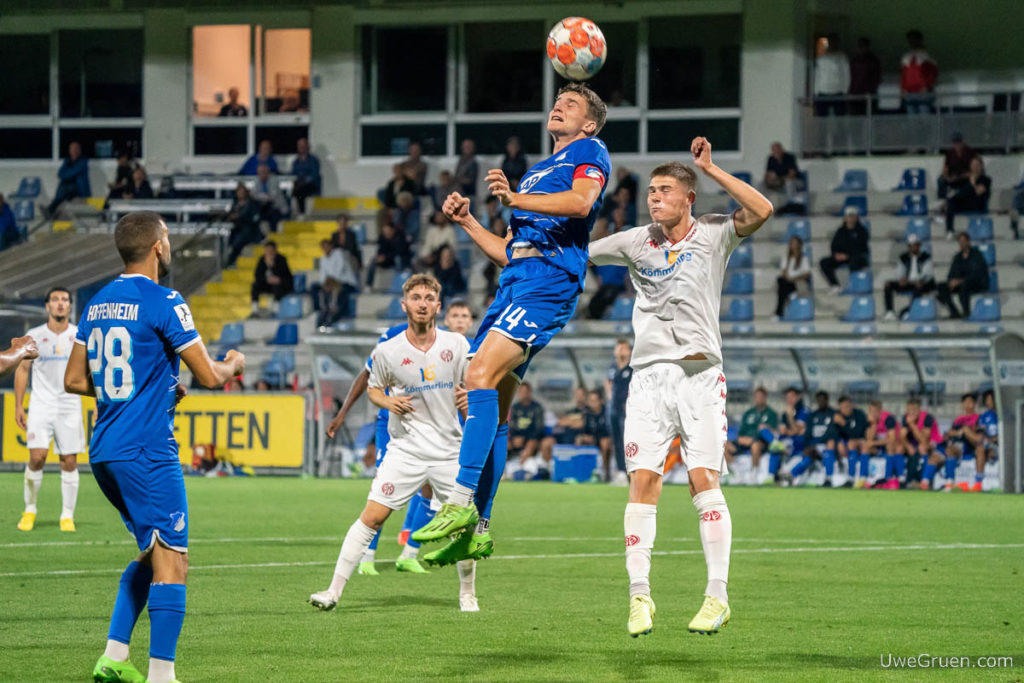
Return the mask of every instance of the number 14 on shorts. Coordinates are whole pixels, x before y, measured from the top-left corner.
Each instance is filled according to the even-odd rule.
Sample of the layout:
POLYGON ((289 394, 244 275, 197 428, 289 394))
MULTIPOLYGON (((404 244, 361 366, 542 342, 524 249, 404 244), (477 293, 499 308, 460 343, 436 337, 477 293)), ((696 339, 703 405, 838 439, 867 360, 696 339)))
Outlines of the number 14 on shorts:
POLYGON ((525 327, 536 329, 538 325, 529 321, 524 321, 523 318, 527 312, 523 307, 514 307, 514 304, 510 304, 502 313, 495 322, 495 326, 500 326, 510 330, 516 328, 521 321, 525 327))

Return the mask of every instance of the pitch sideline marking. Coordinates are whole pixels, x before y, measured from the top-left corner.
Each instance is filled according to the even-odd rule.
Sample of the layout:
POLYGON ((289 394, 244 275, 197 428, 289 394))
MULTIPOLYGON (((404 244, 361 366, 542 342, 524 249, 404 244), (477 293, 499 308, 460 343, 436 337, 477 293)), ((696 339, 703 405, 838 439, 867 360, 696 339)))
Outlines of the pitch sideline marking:
MULTIPOLYGON (((863 552, 894 551, 948 550, 1011 549, 1024 548, 1024 543, 992 544, 955 543, 951 544, 927 545, 921 544, 897 546, 890 545, 776 548, 752 548, 732 550, 732 554, 803 553, 824 552, 863 552)), ((190 567, 190 571, 260 568, 304 567, 333 566, 336 562, 314 561, 304 562, 278 562, 202 565, 190 567)), ((504 555, 493 557, 490 561, 501 560, 578 559, 614 558, 623 557, 621 552, 614 553, 582 553, 527 555, 504 555)), ((122 573, 122 568, 107 569, 59 570, 16 572, 0 572, 0 578, 46 576, 91 575, 122 573)), ((668 556, 702 555, 704 550, 681 550, 653 551, 651 555, 668 556)), ((395 560, 377 560, 378 563, 389 564, 395 560)))

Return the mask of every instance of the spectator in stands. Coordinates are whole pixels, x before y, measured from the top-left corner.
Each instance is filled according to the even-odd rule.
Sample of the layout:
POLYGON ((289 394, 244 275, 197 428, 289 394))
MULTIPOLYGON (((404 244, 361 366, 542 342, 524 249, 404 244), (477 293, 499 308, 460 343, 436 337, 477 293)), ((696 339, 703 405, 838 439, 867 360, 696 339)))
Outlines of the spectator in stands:
POLYGON ((443 247, 447 246, 454 249, 456 244, 456 234, 453 224, 449 222, 442 211, 435 211, 430 220, 430 225, 427 229, 421 242, 417 257, 418 265, 420 269, 432 268, 438 263, 440 251, 443 247))
POLYGON ((278 222, 287 216, 289 212, 288 202, 277 178, 272 178, 270 166, 266 164, 260 164, 257 171, 257 178, 251 195, 254 202, 260 207, 261 219, 268 222, 271 232, 276 232, 278 222))
POLYGON ((285 296, 293 292, 293 277, 287 262, 286 257, 278 252, 276 242, 269 240, 264 245, 263 257, 258 261, 254 272, 254 279, 251 289, 251 299, 252 313, 255 317, 259 312, 259 295, 263 293, 271 293, 274 298, 274 310, 276 314, 278 302, 285 296))
POLYGON ((292 162, 291 173, 295 178, 292 193, 297 205, 298 213, 306 214, 306 198, 312 196, 320 196, 322 189, 322 179, 319 159, 310 153, 310 147, 308 139, 304 137, 298 140, 296 144, 297 156, 292 162))
POLYGON ((115 175, 115 180, 108 184, 109 191, 107 198, 107 203, 112 199, 119 199, 123 197, 124 192, 131 180, 135 164, 132 161, 130 152, 123 151, 118 154, 118 162, 115 175))
POLYGON ((377 269, 393 269, 397 267, 401 270, 409 269, 411 260, 409 250, 409 243, 402 228, 390 222, 383 225, 377 241, 377 252, 368 269, 366 283, 371 289, 374 285, 374 280, 377 269))
POLYGON ((971 245, 971 240, 967 232, 959 232, 957 239, 960 250, 954 257, 949 269, 947 282, 938 284, 938 300, 948 307, 951 318, 958 319, 970 315, 970 294, 986 292, 990 287, 988 266, 983 255, 979 250, 971 245), (959 309, 952 299, 952 293, 957 293, 960 303, 959 309))
POLYGON ((247 188, 242 182, 236 186, 235 199, 227 217, 233 224, 229 237, 230 252, 225 262, 225 267, 230 267, 247 245, 259 242, 264 238, 260 228, 260 207, 253 201, 247 188))
POLYGON ((575 444, 576 437, 583 428, 583 416, 586 406, 587 390, 582 386, 578 386, 574 389, 573 398, 573 405, 558 418, 555 426, 553 436, 558 444, 567 445, 575 444))
MULTIPOLYGON (((587 312, 588 318, 595 320, 601 319, 607 310, 615 301, 618 297, 626 291, 626 281, 628 274, 628 268, 624 266, 611 265, 593 266, 593 271, 598 277, 598 287, 588 303, 587 312)), ((621 208, 616 211, 622 212, 621 208)))
POLYGON ((224 392, 233 393, 243 392, 245 388, 241 380, 237 377, 233 377, 224 385, 223 390, 224 392))
MULTIPOLYGON (((636 200, 637 196, 637 176, 627 168, 621 167, 617 171, 617 183, 614 189, 608 196, 601 210, 599 218, 606 220, 611 217, 614 221, 615 210, 619 208, 624 209, 624 217, 623 225, 633 226, 636 224, 637 212, 636 200)), ((603 232, 603 234, 612 234, 617 231, 603 232)), ((592 239, 598 239, 595 235, 592 239)), ((599 229, 595 226, 595 231, 599 229)))
POLYGON ((439 183, 430 187, 430 195, 433 206, 436 211, 440 211, 447 196, 454 192, 462 192, 454 174, 447 170, 442 170, 439 175, 439 183))
POLYGON ((947 240, 951 240, 954 233, 954 215, 965 213, 987 213, 991 192, 991 179, 985 172, 983 159, 979 156, 975 156, 970 162, 968 175, 965 182, 961 184, 955 189, 950 189, 945 208, 946 234, 947 240))
POLYGON ((608 405, 608 419, 611 442, 618 472, 615 479, 625 483, 625 471, 624 424, 629 386, 633 371, 630 365, 632 346, 626 338, 619 338, 616 343, 613 352, 614 361, 609 369, 605 388, 608 405))
POLYGON ((418 142, 413 141, 409 145, 408 150, 409 156, 402 164, 403 171, 406 177, 410 179, 413 183, 413 194, 418 195, 425 194, 426 190, 425 184, 428 168, 426 161, 422 157, 422 145, 418 142))
POLYGON ((145 168, 141 165, 137 165, 132 172, 132 177, 130 183, 123 189, 123 199, 154 199, 154 194, 152 188, 149 182, 145 168))
MULTIPOLYGON (((907 251, 899 256, 897 267, 897 279, 886 281, 884 288, 884 297, 886 310, 885 319, 891 321, 897 320, 893 301, 894 293, 911 293, 911 301, 935 290, 936 286, 934 276, 934 263, 929 253, 922 250, 920 240, 917 234, 907 235, 907 251)), ((899 319, 903 318, 909 310, 909 305, 899 312, 899 319)))
POLYGON ((593 228, 592 241, 608 235, 616 233, 635 224, 636 212, 636 205, 630 200, 631 194, 628 186, 621 186, 605 201, 593 228))
POLYGON ((286 92, 282 98, 281 104, 278 111, 282 113, 305 112, 309 110, 301 106, 299 91, 292 89, 286 92))
POLYGON ((436 262, 433 268, 433 273, 442 286, 442 303, 445 304, 451 297, 465 295, 467 288, 467 282, 462 271, 462 267, 455 255, 454 249, 451 245, 445 244, 439 249, 436 262))
POLYGON ((18 227, 15 215, 11 207, 6 201, 4 195, 0 192, 0 251, 17 244, 21 242, 21 233, 18 227))
POLYGON ((247 116, 248 112, 246 107, 238 102, 240 91, 235 87, 231 87, 228 92, 229 102, 221 107, 218 117, 242 117, 247 116))
POLYGON ((419 201, 415 196, 409 193, 401 193, 397 198, 397 207, 391 211, 391 221, 402 227, 410 243, 415 243, 419 239, 421 215, 419 201))
POLYGON ((858 271, 870 267, 870 236, 868 231, 861 222, 858 210, 852 206, 848 206, 845 211, 843 224, 836 231, 831 243, 831 255, 822 259, 820 265, 823 275, 832 287, 831 294, 838 295, 841 290, 835 271, 840 267, 849 267, 850 271, 858 271))
POLYGON ((460 194, 474 202, 477 194, 477 183, 479 172, 479 166, 475 153, 475 142, 469 138, 462 140, 460 147, 461 153, 455 169, 454 179, 460 194))
POLYGON ((337 229, 332 235, 331 239, 334 245, 341 248, 344 252, 350 255, 353 266, 360 274, 363 266, 362 259, 362 251, 356 231, 349 225, 351 217, 347 214, 340 214, 336 219, 337 229))
POLYGON ((404 165, 395 163, 392 167, 392 177, 379 194, 381 202, 385 208, 390 209, 397 208, 397 198, 400 193, 414 193, 415 189, 415 184, 413 180, 406 175, 404 165))
POLYGON ((771 152, 768 158, 764 180, 765 187, 769 190, 780 192, 784 191, 787 195, 791 196, 801 189, 800 184, 800 173, 795 156, 791 153, 785 151, 781 143, 775 141, 771 146, 771 152))
MULTIPOLYGON (((750 453, 752 457, 752 465, 755 476, 762 456, 767 446, 776 439, 778 427, 778 414, 767 405, 767 390, 763 387, 758 387, 754 390, 753 399, 753 406, 743 413, 736 440, 726 443, 726 451, 730 457, 746 452, 750 453)), ((773 482, 775 471, 770 471, 771 478, 773 482)))
POLYGON ((519 387, 516 400, 511 407, 509 423, 508 454, 509 458, 518 457, 521 464, 538 453, 540 448, 541 442, 545 435, 544 409, 542 405, 533 399, 532 388, 529 382, 523 382, 519 387))
POLYGON ((1020 215, 1024 213, 1024 179, 1014 187, 1014 194, 1010 210, 1010 226, 1015 240, 1020 239, 1019 228, 1020 215))
POLYGON ((278 166, 273 156, 272 143, 268 140, 263 140, 259 144, 257 153, 250 156, 245 162, 238 172, 239 175, 258 175, 259 165, 268 165, 270 173, 279 174, 278 166))
POLYGON ((817 38, 813 86, 815 99, 815 111, 817 116, 825 116, 831 113, 840 116, 846 114, 846 103, 844 98, 850 88, 850 65, 847 57, 840 49, 838 36, 834 34, 817 38))
POLYGON ((322 255, 319 261, 319 281, 310 287, 310 291, 318 313, 317 326, 329 326, 340 319, 351 316, 351 295, 357 291, 359 285, 358 274, 352 264, 351 255, 328 239, 323 239, 320 244, 322 255))
MULTIPOLYGON (((857 48, 850 60, 850 80, 849 95, 865 96, 865 100, 851 102, 849 108, 852 115, 863 115, 869 110, 867 96, 876 96, 882 79, 882 67, 879 58, 871 49, 869 38, 862 37, 857 40, 857 48)), ((877 108, 872 98, 870 108, 873 112, 877 108)))
POLYGON ((776 319, 784 317, 787 302, 797 296, 798 286, 802 283, 806 285, 809 291, 810 278, 812 273, 811 259, 804 253, 804 242, 799 236, 793 235, 790 239, 786 251, 780 262, 780 273, 777 279, 777 304, 775 314, 776 319))
POLYGON ((47 217, 53 217, 64 202, 75 198, 87 198, 91 196, 91 190, 88 173, 88 162, 82 155, 81 143, 72 140, 68 147, 68 157, 64 159, 58 173, 59 183, 53 199, 44 212, 47 217))
POLYGON ((576 438, 576 445, 587 445, 596 446, 600 452, 604 475, 604 481, 609 482, 614 478, 611 468, 611 440, 603 397, 603 392, 595 389, 587 392, 586 406, 583 416, 583 428, 576 438))
POLYGON ((511 188, 516 188, 519 182, 528 169, 528 161, 518 137, 512 136, 506 141, 505 150, 505 154, 501 163, 501 169, 508 180, 511 188))
POLYGON ((901 72, 900 89, 903 107, 906 112, 912 114, 932 112, 935 100, 934 89, 938 74, 937 64, 924 48, 923 34, 915 29, 907 32, 906 36, 910 49, 901 59, 901 72))
POLYGON ((967 183, 970 172, 971 161, 977 156, 977 152, 965 143, 961 132, 954 132, 951 139, 952 145, 944 154, 944 162, 941 174, 937 181, 938 185, 938 199, 944 200, 967 183))

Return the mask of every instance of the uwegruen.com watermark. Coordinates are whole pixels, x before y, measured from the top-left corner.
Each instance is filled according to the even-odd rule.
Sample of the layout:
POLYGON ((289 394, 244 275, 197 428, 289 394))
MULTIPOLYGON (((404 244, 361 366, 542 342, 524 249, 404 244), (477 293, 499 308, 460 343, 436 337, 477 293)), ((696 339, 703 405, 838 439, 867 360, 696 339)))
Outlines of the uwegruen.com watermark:
POLYGON ((1012 668, 1015 664, 1013 656, 955 656, 935 655, 924 653, 908 656, 889 653, 882 653, 880 657, 880 667, 887 669, 978 669, 989 668, 1012 668))

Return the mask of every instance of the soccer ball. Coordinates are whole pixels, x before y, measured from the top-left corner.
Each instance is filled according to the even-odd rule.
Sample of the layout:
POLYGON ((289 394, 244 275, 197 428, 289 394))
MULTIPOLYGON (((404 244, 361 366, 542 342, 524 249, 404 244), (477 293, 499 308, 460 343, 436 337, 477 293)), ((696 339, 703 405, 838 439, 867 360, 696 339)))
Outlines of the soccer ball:
POLYGON ((577 81, 585 80, 596 74, 604 64, 607 54, 606 42, 603 34, 595 23, 583 17, 568 17, 557 23, 550 31, 547 41, 547 55, 555 71, 567 79, 577 81))

